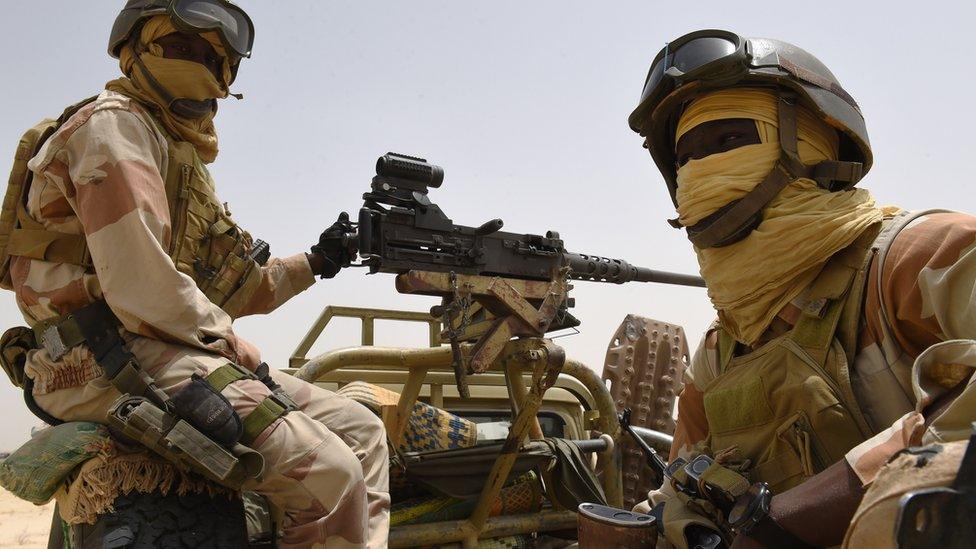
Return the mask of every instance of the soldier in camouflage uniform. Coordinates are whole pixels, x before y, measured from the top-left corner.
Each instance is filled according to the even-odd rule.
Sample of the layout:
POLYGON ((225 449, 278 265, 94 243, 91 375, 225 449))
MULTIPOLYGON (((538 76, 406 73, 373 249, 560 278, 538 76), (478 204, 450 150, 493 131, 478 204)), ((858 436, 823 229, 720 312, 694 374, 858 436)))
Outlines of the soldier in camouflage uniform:
MULTIPOLYGON (((102 299, 117 317, 126 346, 143 370, 169 395, 177 394, 195 376, 212 381, 214 372, 233 373, 235 364, 253 372, 261 362, 259 350, 233 333, 232 320, 245 315, 268 313, 313 284, 315 275, 333 276, 343 258, 327 233, 311 253, 271 259, 262 265, 251 256, 253 242, 216 197, 206 165, 217 157, 217 137, 213 122, 217 99, 226 97, 241 58, 250 54, 251 24, 243 10, 223 0, 191 3, 131 0, 117 20, 109 52, 118 57, 125 76, 108 84, 105 91, 82 107, 62 125, 28 164, 33 173, 24 222, 65 245, 80 244, 79 260, 55 260, 49 255, 11 250, 10 279, 20 310, 35 330, 102 299)), ((271 377, 297 405, 298 410, 279 410, 268 383, 236 374, 216 386, 244 423, 244 442, 265 457, 264 475, 245 484, 244 489, 264 494, 282 517, 281 547, 384 547, 388 534, 388 458, 384 429, 378 418, 358 403, 272 370, 271 377), (248 434, 248 415, 269 408, 278 413, 248 434)), ((106 413, 119 394, 84 343, 60 352, 47 345, 29 353, 25 369, 38 407, 59 420, 106 422, 106 413)))
MULTIPOLYGON (((772 487, 771 509, 737 530, 733 546, 827 546, 840 544, 865 491, 891 457, 908 446, 967 439, 976 411, 973 390, 967 388, 976 367, 976 321, 972 302, 976 293, 976 217, 942 210, 914 214, 876 206, 868 191, 853 187, 870 168, 872 156, 859 106, 816 58, 791 44, 765 39, 749 39, 722 31, 698 31, 671 42, 654 60, 640 104, 630 118, 631 127, 641 134, 666 181, 679 216, 671 225, 687 228, 719 319, 705 334, 684 380, 670 459, 708 453, 725 466, 772 487)), ((667 483, 637 507, 644 512, 662 503, 665 533, 670 543, 686 547, 693 524, 712 528, 723 520, 707 502, 693 501, 667 483)), ((744 483, 728 483, 732 497, 741 494, 744 483)))

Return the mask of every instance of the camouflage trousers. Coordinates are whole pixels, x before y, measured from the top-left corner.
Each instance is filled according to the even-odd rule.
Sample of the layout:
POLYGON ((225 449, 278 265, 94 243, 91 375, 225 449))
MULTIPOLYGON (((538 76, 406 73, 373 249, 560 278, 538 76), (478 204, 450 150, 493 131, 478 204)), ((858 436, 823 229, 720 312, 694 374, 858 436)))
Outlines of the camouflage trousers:
MULTIPOLYGON (((281 548, 342 547, 386 547, 389 528, 388 455, 384 426, 373 413, 356 402, 283 373, 272 371, 272 376, 301 408, 275 421, 250 445, 265 458, 265 470, 260 479, 250 481, 243 489, 261 494, 267 498, 282 527, 281 548)), ((45 411, 63 420, 105 422, 108 409, 120 395, 92 363, 87 351, 80 356, 75 348, 62 362, 45 361, 46 350, 28 360, 27 375, 35 379, 35 399, 45 411)), ((134 338, 128 346, 160 387, 169 394, 179 391, 194 373, 204 376, 227 363, 227 359, 146 338, 134 338)), ((245 418, 269 393, 268 388, 258 380, 240 380, 227 386, 222 392, 240 416, 245 418)))

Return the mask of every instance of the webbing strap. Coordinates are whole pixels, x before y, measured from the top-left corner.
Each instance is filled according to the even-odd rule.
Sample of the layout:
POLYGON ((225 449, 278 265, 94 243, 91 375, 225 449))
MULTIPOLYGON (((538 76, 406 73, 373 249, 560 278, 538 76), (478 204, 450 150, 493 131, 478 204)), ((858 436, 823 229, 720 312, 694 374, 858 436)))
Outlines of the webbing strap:
POLYGON ((792 62, 783 56, 778 56, 779 65, 795 77, 805 82, 831 92, 839 97, 847 103, 856 111, 860 114, 860 108, 852 96, 837 83, 792 62))
POLYGON ((228 363, 211 372, 205 379, 217 392, 220 392, 230 384, 242 379, 253 378, 254 376, 244 371, 240 368, 233 364, 228 363))
POLYGON ((853 282, 867 265, 865 258, 872 253, 872 246, 881 228, 881 223, 877 223, 860 234, 854 242, 846 248, 834 254, 808 289, 805 296, 811 300, 809 305, 804 311, 791 333, 791 339, 820 361, 824 359, 837 330, 838 324, 846 306, 853 282))
POLYGON ((242 442, 247 445, 251 445, 264 430, 279 418, 284 416, 290 411, 290 407, 281 403, 275 394, 272 394, 267 397, 249 414, 243 420, 243 431, 242 442))
POLYGON ((64 263, 89 267, 92 264, 84 235, 55 232, 44 229, 37 230, 17 228, 12 230, 7 249, 9 256, 18 256, 56 263, 64 263))
POLYGON ((901 231, 917 218, 925 215, 939 213, 957 213, 953 210, 941 209, 930 209, 913 212, 902 212, 897 215, 876 240, 874 246, 877 255, 875 272, 877 273, 875 289, 877 293, 881 320, 880 327, 884 341, 893 343, 897 347, 899 354, 907 354, 893 334, 893 325, 889 316, 884 298, 884 270, 888 252, 895 239, 901 231))
POLYGON ((78 234, 63 233, 49 230, 30 216, 22 202, 18 202, 16 209, 16 214, 18 226, 12 229, 7 246, 7 254, 11 256, 22 256, 51 262, 90 266, 91 261, 84 235, 78 234))
POLYGON ((756 187, 740 199, 732 203, 717 219, 704 221, 687 228, 688 239, 697 247, 701 249, 715 247, 741 231, 787 186, 797 178, 806 176, 807 168, 799 161, 797 140, 795 96, 781 91, 778 102, 778 133, 781 151, 780 157, 773 169, 756 187))
POLYGON ((74 323, 93 355, 97 364, 103 369, 105 377, 121 392, 145 397, 164 409, 170 410, 171 406, 168 396, 155 385, 153 378, 142 369, 135 357, 126 347, 118 331, 119 321, 104 300, 100 300, 73 312, 64 319, 59 328, 74 323))
POLYGON ((798 137, 796 107, 797 97, 792 92, 781 91, 777 100, 778 120, 778 133, 781 155, 771 172, 749 193, 692 226, 686 227, 689 240, 700 249, 731 244, 745 237, 756 225, 762 211, 785 187, 798 178, 809 178, 817 181, 818 185, 833 191, 832 181, 841 181, 845 183, 839 190, 848 188, 858 181, 863 173, 862 163, 827 160, 811 166, 804 165, 798 154, 798 137))
POLYGON ((816 181, 820 186, 829 190, 844 190, 850 188, 862 178, 863 174, 863 164, 860 162, 823 160, 812 167, 810 178, 816 181), (846 184, 838 188, 831 184, 835 181, 843 182, 846 184))

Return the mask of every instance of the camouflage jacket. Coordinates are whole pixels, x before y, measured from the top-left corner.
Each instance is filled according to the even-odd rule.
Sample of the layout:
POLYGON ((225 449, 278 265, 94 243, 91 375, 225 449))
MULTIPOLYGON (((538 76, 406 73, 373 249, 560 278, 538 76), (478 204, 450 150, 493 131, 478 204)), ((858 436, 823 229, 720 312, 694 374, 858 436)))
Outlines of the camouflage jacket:
MULTIPOLYGON (((177 270, 168 254, 173 228, 165 190, 168 151, 166 139, 141 105, 126 96, 108 90, 76 113, 45 144, 28 165, 34 174, 27 205, 30 215, 49 230, 84 235, 91 255, 92 268, 17 257, 11 258, 11 277, 18 305, 28 323, 33 324, 71 312, 98 299, 105 299, 122 323, 133 351, 149 372, 173 360, 173 345, 205 350, 244 364, 257 364, 257 350, 234 334, 231 317, 205 297, 191 278, 177 270)), ((243 314, 268 313, 315 282, 304 253, 269 261, 262 269, 261 285, 244 308, 243 314)), ((35 380, 35 393, 41 394, 84 384, 102 373, 83 345, 53 362, 42 349, 30 354, 26 373, 35 380)))
MULTIPOLYGON (((848 452, 846 458, 863 482, 869 483, 891 455, 903 448, 921 443, 925 432, 925 419, 920 412, 939 395, 932 392, 913 390, 912 377, 924 373, 912 369, 928 368, 931 364, 914 361, 923 351, 940 342, 956 339, 976 340, 976 319, 973 306, 976 284, 976 217, 959 213, 936 213, 919 217, 901 231, 893 241, 884 264, 884 272, 879 274, 876 258, 870 267, 857 350, 851 372, 855 397, 875 435, 848 452), (891 329, 885 330, 879 304, 883 301, 891 329), (884 299, 879 301, 879 275, 884 299)), ((677 424, 670 458, 688 457, 710 434, 702 394, 694 379, 686 374, 685 387, 679 398, 677 424)), ((707 331, 694 356, 695 368, 716 368, 719 363, 717 329, 707 331)), ((799 317, 803 303, 793 303, 784 308, 773 325, 782 331, 790 329, 799 317)), ((976 420, 976 409, 970 412, 976 420)))

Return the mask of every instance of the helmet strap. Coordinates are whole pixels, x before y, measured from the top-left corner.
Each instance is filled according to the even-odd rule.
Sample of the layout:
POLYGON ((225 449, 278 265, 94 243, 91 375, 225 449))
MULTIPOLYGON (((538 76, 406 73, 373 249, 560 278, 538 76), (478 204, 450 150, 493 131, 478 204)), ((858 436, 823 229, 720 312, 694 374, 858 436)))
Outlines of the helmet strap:
POLYGON ((798 151, 797 117, 796 113, 797 95, 791 91, 780 90, 778 97, 778 132, 781 154, 770 173, 752 190, 740 199, 732 202, 693 225, 686 227, 688 238, 699 249, 728 246, 745 238, 762 222, 762 211, 781 191, 793 181, 800 178, 809 178, 817 181, 819 185, 829 190, 842 190, 850 187, 861 177, 862 164, 854 162, 824 161, 812 166, 805 165, 800 159, 798 151), (850 183, 840 189, 831 188, 833 181, 839 181, 850 183))
POLYGON ((806 166, 799 160, 796 121, 796 96, 790 92, 780 91, 778 98, 778 132, 781 154, 770 173, 752 190, 740 199, 722 208, 712 215, 687 228, 687 236, 698 249, 727 246, 744 239, 761 221, 762 210, 787 186, 794 180, 806 176, 806 166))

